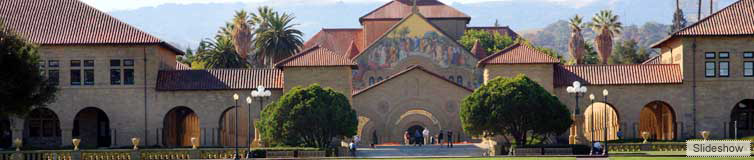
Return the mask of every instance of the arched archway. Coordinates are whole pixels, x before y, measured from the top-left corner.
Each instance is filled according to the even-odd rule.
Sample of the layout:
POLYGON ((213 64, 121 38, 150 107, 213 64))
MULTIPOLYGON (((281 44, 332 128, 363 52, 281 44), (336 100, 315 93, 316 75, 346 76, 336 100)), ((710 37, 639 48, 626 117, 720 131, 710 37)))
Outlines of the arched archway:
POLYGON ((0 148, 8 148, 12 147, 12 132, 10 126, 11 122, 10 122, 9 118, 5 117, 1 118, 0 119, 0 148))
MULTIPOLYGON (((248 146, 249 138, 253 142, 254 134, 252 131, 250 134, 248 127, 249 122, 248 115, 248 107, 230 107, 223 112, 220 119, 220 145, 225 146, 231 147, 235 146, 236 138, 238 139, 238 146, 248 146), (238 115, 238 129, 236 134, 236 112, 238 115)), ((252 123, 251 130, 254 131, 253 121, 252 123)))
POLYGON ((649 132, 652 138, 652 139, 663 140, 671 140, 675 139, 676 135, 675 114, 673 109, 668 103, 660 101, 655 101, 649 103, 643 107, 640 113, 639 129, 639 133, 645 132, 649 132))
POLYGON ((59 119, 57 115, 51 110, 47 108, 36 108, 27 114, 24 125, 23 138, 24 145, 27 146, 41 148, 51 148, 61 146, 61 132, 59 119))
POLYGON ((607 127, 607 140, 617 140, 617 133, 620 129, 620 120, 619 115, 616 109, 610 104, 600 102, 596 102, 586 107, 588 108, 584 111, 585 123, 585 130, 584 135, 588 140, 601 141, 605 140, 605 127, 607 127), (607 121, 604 120, 607 119, 607 121))
MULTIPOLYGON (((439 122, 439 121, 432 113, 425 110, 419 109, 412 109, 414 110, 409 110, 401 115, 396 122, 392 125, 394 126, 392 130, 393 137, 399 138, 399 142, 404 142, 404 136, 406 132, 412 129, 421 128, 422 130, 425 128, 429 130, 431 134, 436 134, 442 127, 439 122)), ((412 136, 417 133, 414 132, 408 132, 412 136)))
POLYGON ((730 132, 732 136, 734 133, 734 128, 738 129, 737 130, 737 136, 740 137, 754 136, 754 99, 747 99, 741 101, 734 106, 731 113, 731 123, 736 125, 732 127, 730 132))
POLYGON ((87 107, 78 112, 74 119, 74 126, 72 132, 72 137, 81 139, 81 147, 84 148, 109 147, 111 143, 110 122, 108 117, 105 112, 98 108, 94 107, 87 107))
POLYGON ((200 129, 199 118, 197 114, 191 109, 187 107, 175 107, 169 111, 166 115, 164 119, 163 137, 163 144, 170 147, 187 146, 191 146, 191 141, 189 140, 193 137, 199 140, 200 136, 200 129))

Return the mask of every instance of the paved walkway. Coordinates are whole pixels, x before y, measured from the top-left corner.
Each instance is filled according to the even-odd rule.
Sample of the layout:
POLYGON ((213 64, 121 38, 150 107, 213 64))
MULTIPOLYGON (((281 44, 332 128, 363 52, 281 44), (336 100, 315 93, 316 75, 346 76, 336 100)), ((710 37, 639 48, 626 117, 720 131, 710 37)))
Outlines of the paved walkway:
POLYGON ((421 147, 409 146, 378 146, 375 148, 359 148, 357 152, 357 157, 362 158, 380 158, 403 157, 477 157, 484 156, 488 148, 484 148, 482 145, 472 144, 458 144, 451 148, 447 148, 443 146, 437 145, 426 145, 421 147))

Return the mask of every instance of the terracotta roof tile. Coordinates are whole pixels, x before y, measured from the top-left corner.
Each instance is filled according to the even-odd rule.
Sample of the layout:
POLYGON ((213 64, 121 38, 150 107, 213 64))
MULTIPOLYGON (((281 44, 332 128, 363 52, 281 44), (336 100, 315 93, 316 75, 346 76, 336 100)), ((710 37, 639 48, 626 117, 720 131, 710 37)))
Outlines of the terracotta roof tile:
POLYGON ((355 69, 358 66, 350 60, 341 55, 335 53, 328 49, 318 46, 316 46, 309 49, 303 51, 295 55, 285 59, 276 64, 276 68, 291 67, 306 67, 329 66, 350 66, 355 69))
POLYGON ((740 0, 732 4, 705 18, 681 30, 653 45, 655 48, 673 38, 679 36, 724 36, 747 35, 754 35, 754 0, 740 0))
POLYGON ((366 88, 352 92, 354 96, 358 95, 378 86, 398 77, 399 77, 413 70, 419 70, 429 74, 437 78, 445 81, 459 87, 469 91, 471 92, 475 91, 473 89, 466 87, 455 82, 451 81, 440 75, 436 73, 430 71, 418 65, 414 65, 404 70, 394 74, 390 76, 386 79, 372 85, 366 88))
MULTIPOLYGON (((360 22, 363 22, 364 20, 377 19, 401 19, 412 13, 413 9, 413 0, 394 0, 372 11, 365 15, 360 18, 360 22)), ((436 18, 455 18, 471 20, 470 16, 469 16, 464 13, 437 0, 417 0, 417 3, 416 3, 420 13, 429 19, 436 18)))
POLYGON ((643 64, 661 64, 660 61, 660 56, 658 55, 659 56, 655 56, 649 59, 642 63, 643 64))
MULTIPOLYGON (((354 43, 359 50, 365 48, 364 37, 362 33, 362 29, 323 29, 316 34, 310 39, 304 43, 303 48, 311 48, 318 45, 321 47, 329 49, 335 53, 341 55, 348 55, 348 50, 354 43)), ((350 59, 351 57, 347 57, 350 59)))
POLYGON ((629 64, 625 65, 586 65, 566 66, 558 65, 555 67, 554 80, 554 86, 566 86, 570 85, 575 81, 579 81, 583 84, 596 85, 621 85, 644 84, 679 84, 683 82, 683 77, 680 66, 676 64, 629 64))
POLYGON ((2 0, 0 3, 0 20, 4 21, 6 28, 14 31, 23 37, 35 43, 44 45, 67 44, 160 44, 180 54, 184 53, 183 52, 155 37, 123 22, 78 0, 2 0))
POLYGON ((488 54, 486 50, 481 45, 478 40, 476 41, 475 41, 474 45, 471 50, 471 53, 475 55, 478 59, 482 59, 488 56, 488 54))
POLYGON ((519 44, 515 44, 497 53, 480 60, 478 66, 482 67, 487 64, 546 64, 553 63, 551 64, 559 63, 559 60, 548 55, 538 51, 528 46, 519 44))
POLYGON ((358 47, 355 42, 352 42, 350 46, 346 52, 347 57, 350 59, 352 59, 352 57, 354 57, 360 54, 361 52, 358 48, 358 47))
POLYGON ((500 27, 467 27, 466 31, 467 30, 483 30, 491 32, 496 32, 502 35, 507 35, 513 39, 515 40, 516 39, 521 36, 507 26, 502 26, 500 27))
POLYGON ((258 86, 261 85, 271 89, 283 89, 283 71, 276 69, 220 69, 218 70, 165 70, 159 71, 157 82, 157 90, 162 91, 200 90, 233 90, 254 89, 258 86))

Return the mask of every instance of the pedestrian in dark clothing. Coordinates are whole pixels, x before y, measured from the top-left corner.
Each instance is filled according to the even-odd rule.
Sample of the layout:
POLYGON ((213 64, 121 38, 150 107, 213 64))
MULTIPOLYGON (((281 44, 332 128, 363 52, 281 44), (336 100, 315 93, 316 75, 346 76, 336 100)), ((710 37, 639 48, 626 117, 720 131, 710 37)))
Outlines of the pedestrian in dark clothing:
POLYGON ((422 137, 422 133, 418 130, 416 130, 414 136, 414 145, 417 146, 421 146, 421 142, 423 138, 422 137))
POLYGON ((453 146, 453 139, 452 141, 453 132, 449 130, 447 134, 448 148, 452 148, 453 146))

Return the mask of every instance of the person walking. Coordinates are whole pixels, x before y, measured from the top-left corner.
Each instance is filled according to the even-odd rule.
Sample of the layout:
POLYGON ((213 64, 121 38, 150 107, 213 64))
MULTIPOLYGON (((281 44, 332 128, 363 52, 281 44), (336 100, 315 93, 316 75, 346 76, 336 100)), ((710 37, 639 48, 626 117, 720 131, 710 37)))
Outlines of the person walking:
POLYGON ((414 145, 417 146, 421 146, 421 142, 423 141, 422 139, 422 135, 420 131, 418 130, 416 130, 414 136, 415 136, 414 139, 414 145))
POLYGON ((444 131, 442 130, 439 131, 438 140, 438 145, 439 143, 442 148, 443 145, 444 131))
POLYGON ((378 138, 376 130, 374 132, 373 130, 372 139, 372 143, 371 147, 374 148, 375 148, 375 147, 379 142, 378 143, 378 138))
POLYGON ((356 157, 356 149, 357 147, 355 142, 353 140, 349 145, 349 149, 351 153, 352 158, 353 157, 356 157))
POLYGON ((448 149, 449 148, 453 148, 453 141, 452 139, 453 133, 450 129, 447 134, 448 149))
POLYGON ((405 145, 409 145, 410 143, 411 136, 409 132, 410 131, 405 131, 404 138, 404 143, 405 145))
POLYGON ((422 144, 430 144, 430 132, 426 127, 422 132, 423 136, 423 140, 424 138, 423 142, 425 142, 422 144))

